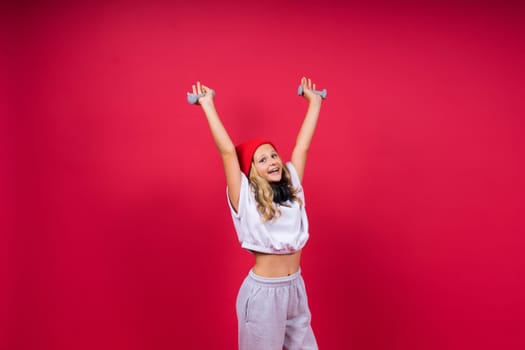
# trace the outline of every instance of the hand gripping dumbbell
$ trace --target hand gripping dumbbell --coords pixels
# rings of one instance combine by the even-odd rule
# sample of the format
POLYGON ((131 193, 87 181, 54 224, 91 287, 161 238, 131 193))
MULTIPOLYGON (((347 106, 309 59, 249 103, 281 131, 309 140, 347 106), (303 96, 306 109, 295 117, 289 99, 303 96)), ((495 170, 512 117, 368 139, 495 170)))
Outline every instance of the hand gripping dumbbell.
MULTIPOLYGON (((321 99, 326 99, 327 95, 327 90, 325 89, 321 90, 323 91, 316 90, 312 90, 313 93, 321 96, 323 98, 321 99)), ((301 96, 303 95, 303 86, 301 85, 299 85, 298 90, 298 95, 301 96)))
MULTIPOLYGON (((187 95, 187 99, 188 103, 193 104, 198 104, 198 99, 205 96, 205 93, 198 94, 188 93, 187 95)), ((215 91, 213 90, 211 90, 212 96, 215 96, 215 91)))

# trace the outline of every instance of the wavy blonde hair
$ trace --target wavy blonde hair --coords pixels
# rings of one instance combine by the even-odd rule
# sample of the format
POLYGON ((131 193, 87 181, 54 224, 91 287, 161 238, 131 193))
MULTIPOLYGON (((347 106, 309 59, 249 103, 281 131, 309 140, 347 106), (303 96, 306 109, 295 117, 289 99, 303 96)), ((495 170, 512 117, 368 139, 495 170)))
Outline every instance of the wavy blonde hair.
MULTIPOLYGON (((257 208, 261 216, 263 223, 270 221, 274 221, 282 215, 281 210, 277 207, 273 201, 274 196, 272 188, 268 181, 258 174, 258 173, 253 162, 252 161, 249 177, 249 182, 252 187, 257 204, 257 208)), ((303 204, 301 199, 296 194, 300 191, 293 187, 290 173, 286 167, 282 165, 282 177, 285 181, 291 193, 291 201, 298 202, 301 208, 303 204)))

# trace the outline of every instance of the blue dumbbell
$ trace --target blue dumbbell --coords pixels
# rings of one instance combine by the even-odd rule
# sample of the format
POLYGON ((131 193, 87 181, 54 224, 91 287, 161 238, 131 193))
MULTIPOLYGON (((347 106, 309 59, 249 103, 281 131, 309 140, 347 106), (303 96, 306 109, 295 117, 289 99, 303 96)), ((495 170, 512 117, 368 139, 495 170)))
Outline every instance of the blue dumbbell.
MULTIPOLYGON (((321 96, 323 98, 321 99, 326 99, 327 95, 327 90, 325 89, 321 90, 323 91, 316 90, 312 90, 313 92, 314 93, 321 96)), ((301 96, 303 95, 303 86, 301 85, 299 85, 298 90, 298 95, 301 96)))
MULTIPOLYGON (((188 93, 187 95, 187 99, 188 103, 193 104, 198 104, 198 99, 205 96, 205 93, 198 94, 188 93)), ((215 96, 215 92, 216 91, 212 90, 212 96, 215 96)))

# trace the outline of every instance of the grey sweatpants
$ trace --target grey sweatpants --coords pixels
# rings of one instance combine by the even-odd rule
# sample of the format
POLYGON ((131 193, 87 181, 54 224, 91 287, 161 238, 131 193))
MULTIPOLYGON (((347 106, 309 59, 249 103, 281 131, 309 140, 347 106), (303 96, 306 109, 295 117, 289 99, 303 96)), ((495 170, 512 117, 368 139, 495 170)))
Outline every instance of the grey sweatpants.
POLYGON ((275 278, 268 278, 259 276, 250 271, 239 291, 236 306, 238 324, 239 350, 280 350, 284 349, 291 350, 305 350, 318 349, 314 334, 310 323, 311 315, 309 310, 304 282, 300 270, 290 276, 275 278))

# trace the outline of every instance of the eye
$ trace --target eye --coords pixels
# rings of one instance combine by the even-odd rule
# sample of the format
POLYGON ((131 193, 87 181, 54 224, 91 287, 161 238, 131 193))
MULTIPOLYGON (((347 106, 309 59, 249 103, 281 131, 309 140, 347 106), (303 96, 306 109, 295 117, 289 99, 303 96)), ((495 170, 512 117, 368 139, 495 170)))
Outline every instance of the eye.
POLYGON ((275 153, 273 154, 272 155, 273 160, 274 159, 278 157, 279 156, 275 153))
POLYGON ((266 157, 264 157, 260 159, 259 162, 260 163, 264 163, 266 161, 266 157))

